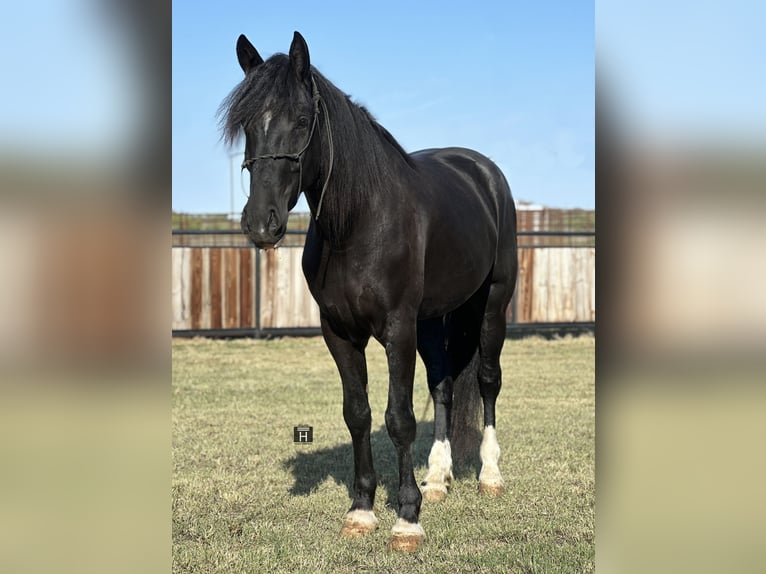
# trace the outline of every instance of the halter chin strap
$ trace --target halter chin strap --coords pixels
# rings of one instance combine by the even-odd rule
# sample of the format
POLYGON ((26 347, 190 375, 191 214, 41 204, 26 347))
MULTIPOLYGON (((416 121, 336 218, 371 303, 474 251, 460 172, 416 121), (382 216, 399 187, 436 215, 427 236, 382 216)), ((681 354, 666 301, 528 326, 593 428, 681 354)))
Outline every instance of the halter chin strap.
POLYGON ((325 102, 320 96, 313 74, 311 78, 312 85, 313 115, 312 127, 306 143, 300 151, 296 153, 288 153, 266 154, 244 160, 240 169, 249 169, 256 161, 266 159, 273 160, 286 159, 292 161, 297 161, 299 166, 299 192, 302 191, 302 157, 311 143, 318 121, 320 104, 324 112, 325 118, 326 129, 330 152, 330 164, 326 178, 322 188, 314 220, 318 220, 322 207, 323 201, 332 172, 334 163, 334 148, 331 128, 329 120, 329 116, 325 102))

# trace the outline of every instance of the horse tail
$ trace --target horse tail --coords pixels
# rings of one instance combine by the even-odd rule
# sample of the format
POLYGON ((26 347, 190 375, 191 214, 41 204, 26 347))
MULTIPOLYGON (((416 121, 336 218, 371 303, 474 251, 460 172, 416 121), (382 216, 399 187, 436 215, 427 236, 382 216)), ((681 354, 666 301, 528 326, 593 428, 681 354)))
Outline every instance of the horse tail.
POLYGON ((447 347, 453 380, 453 396, 450 426, 450 443, 454 461, 459 464, 474 462, 478 454, 482 438, 480 420, 480 416, 483 412, 483 401, 480 394, 479 379, 479 344, 481 328, 489 293, 491 278, 490 274, 479 289, 461 306, 448 314, 448 343, 447 347))
POLYGON ((480 394, 478 378, 479 360, 478 345, 475 345, 471 354, 467 358, 467 362, 464 367, 453 380, 453 392, 452 411, 450 425, 450 442, 454 461, 460 465, 470 462, 478 453, 481 440, 480 416, 483 404, 480 394))

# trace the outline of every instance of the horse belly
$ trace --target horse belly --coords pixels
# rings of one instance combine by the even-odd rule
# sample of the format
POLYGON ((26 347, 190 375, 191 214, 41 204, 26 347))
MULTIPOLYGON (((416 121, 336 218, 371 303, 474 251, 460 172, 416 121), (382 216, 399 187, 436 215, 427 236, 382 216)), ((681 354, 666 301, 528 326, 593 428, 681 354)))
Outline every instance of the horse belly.
POLYGON ((458 249, 450 251, 446 257, 426 257, 424 280, 423 297, 419 311, 419 318, 423 319, 441 316, 459 307, 469 299, 482 285, 492 270, 492 249, 487 249, 482 253, 460 253, 458 249))

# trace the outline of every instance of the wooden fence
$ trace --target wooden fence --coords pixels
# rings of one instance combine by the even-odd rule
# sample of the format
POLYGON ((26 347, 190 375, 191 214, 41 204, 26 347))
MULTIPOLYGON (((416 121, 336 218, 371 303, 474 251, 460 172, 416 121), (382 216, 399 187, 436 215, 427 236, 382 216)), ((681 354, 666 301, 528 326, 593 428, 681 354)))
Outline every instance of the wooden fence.
MULTIPOLYGON (((216 330, 263 330, 301 328, 319 328, 319 311, 308 290, 301 268, 302 247, 289 247, 262 252, 246 247, 174 247, 172 251, 172 300, 174 332, 216 330)), ((560 247, 535 245, 519 248, 519 274, 516 292, 507 312, 512 323, 590 323, 595 321, 595 246, 560 247)))

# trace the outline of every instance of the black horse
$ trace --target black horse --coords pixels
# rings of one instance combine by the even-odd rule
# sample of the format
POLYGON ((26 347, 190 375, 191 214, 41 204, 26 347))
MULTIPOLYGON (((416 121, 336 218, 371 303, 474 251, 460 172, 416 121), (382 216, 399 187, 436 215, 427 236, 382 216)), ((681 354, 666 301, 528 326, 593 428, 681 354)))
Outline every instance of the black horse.
POLYGON ((501 385, 500 355, 506 332, 505 313, 514 289, 517 274, 516 215, 509 187, 499 168, 482 154, 463 148, 431 149, 407 154, 388 131, 311 66, 306 41, 296 31, 288 55, 275 54, 265 62, 244 35, 238 38, 236 53, 246 77, 224 101, 219 112, 225 141, 233 144, 243 131, 246 139, 244 167, 251 171, 250 194, 240 220, 243 231, 259 249, 275 248, 286 233, 288 214, 303 191, 313 216, 304 249, 303 270, 310 289, 320 308, 322 333, 339 371, 343 387, 343 413, 353 441, 355 478, 353 502, 340 532, 348 536, 364 535, 378 527, 373 507, 377 483, 370 445, 371 413, 368 401, 365 347, 372 336, 385 347, 389 370, 389 390, 385 421, 399 461, 399 509, 390 544, 393 549, 412 551, 426 538, 419 519, 422 498, 439 500, 445 496, 452 477, 451 436, 459 439, 465 417, 451 417, 454 385, 456 412, 461 393, 483 398, 484 418, 479 489, 497 495, 505 488, 498 467, 499 448, 495 434, 495 404, 501 385), (411 397, 417 350, 426 365, 429 388, 434 402, 435 434, 422 494, 415 480, 411 448, 417 432, 411 397))

